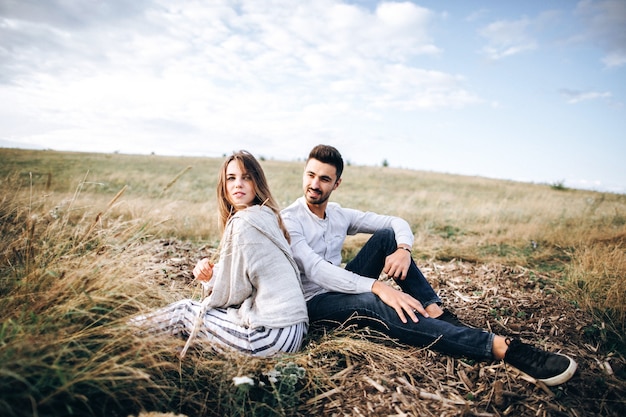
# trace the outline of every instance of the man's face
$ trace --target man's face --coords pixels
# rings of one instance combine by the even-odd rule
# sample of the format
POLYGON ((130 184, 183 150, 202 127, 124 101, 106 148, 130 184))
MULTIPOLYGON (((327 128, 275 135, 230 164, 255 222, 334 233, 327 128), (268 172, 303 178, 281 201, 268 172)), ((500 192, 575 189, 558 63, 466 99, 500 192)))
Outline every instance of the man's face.
POLYGON ((337 179, 336 168, 332 165, 321 162, 315 159, 310 159, 305 168, 303 176, 303 186, 304 196, 308 204, 317 205, 324 204, 328 199, 333 191, 339 186, 341 179, 337 179))

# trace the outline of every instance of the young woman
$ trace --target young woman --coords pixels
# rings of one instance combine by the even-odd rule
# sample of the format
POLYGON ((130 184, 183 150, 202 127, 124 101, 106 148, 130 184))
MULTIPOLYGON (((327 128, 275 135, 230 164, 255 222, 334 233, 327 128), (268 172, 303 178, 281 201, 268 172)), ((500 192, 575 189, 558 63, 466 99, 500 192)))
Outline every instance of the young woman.
POLYGON ((134 319, 133 323, 189 339, 181 354, 182 357, 191 343, 199 341, 211 342, 216 348, 225 347, 256 356, 267 356, 282 352, 294 352, 299 349, 308 327, 307 310, 299 277, 299 273, 289 247, 289 235, 283 224, 277 204, 271 194, 263 171, 257 160, 248 152, 240 151, 227 158, 220 171, 217 188, 219 220, 224 233, 220 244, 219 261, 215 266, 206 258, 199 261, 193 271, 194 276, 211 292, 201 303, 190 299, 181 300, 151 314, 134 319))

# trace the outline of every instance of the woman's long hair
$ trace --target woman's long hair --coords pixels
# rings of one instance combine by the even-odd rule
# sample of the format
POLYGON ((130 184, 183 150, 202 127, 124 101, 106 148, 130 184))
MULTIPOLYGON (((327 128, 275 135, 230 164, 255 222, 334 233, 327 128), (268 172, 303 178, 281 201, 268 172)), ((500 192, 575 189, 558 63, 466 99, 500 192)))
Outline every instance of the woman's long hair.
POLYGON ((219 173, 217 188, 219 222, 222 232, 228 221, 233 214, 240 209, 231 202, 226 188, 226 173, 228 164, 233 161, 237 161, 240 165, 241 169, 250 176, 254 186, 255 197, 251 205, 263 205, 268 207, 273 211, 277 218, 279 226, 289 243, 290 238, 282 220, 279 207, 271 193, 262 167, 254 156, 245 150, 241 150, 234 153, 225 160, 219 173))

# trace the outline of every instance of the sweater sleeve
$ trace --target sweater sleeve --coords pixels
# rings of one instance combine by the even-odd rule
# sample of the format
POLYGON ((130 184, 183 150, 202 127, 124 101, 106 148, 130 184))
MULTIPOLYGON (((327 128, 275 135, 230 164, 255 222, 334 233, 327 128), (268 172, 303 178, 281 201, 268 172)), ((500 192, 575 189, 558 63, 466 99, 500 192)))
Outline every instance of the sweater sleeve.
POLYGON ((364 277, 346 270, 340 266, 333 265, 315 252, 308 244, 303 229, 303 224, 294 219, 289 216, 284 216, 283 219, 291 237, 291 247, 294 258, 303 276, 302 278, 305 295, 307 300, 318 293, 317 289, 320 287, 327 291, 333 291, 353 294, 369 292, 376 279, 364 277))
POLYGON ((207 305, 212 308, 217 307, 227 308, 230 315, 235 318, 243 325, 254 327, 265 326, 275 328, 288 326, 308 320, 306 307, 296 268, 288 253, 288 244, 280 232, 273 214, 264 214, 257 209, 252 209, 233 217, 229 222, 223 237, 219 274, 215 277, 214 290, 207 305), (256 217, 255 226, 249 221, 256 217))

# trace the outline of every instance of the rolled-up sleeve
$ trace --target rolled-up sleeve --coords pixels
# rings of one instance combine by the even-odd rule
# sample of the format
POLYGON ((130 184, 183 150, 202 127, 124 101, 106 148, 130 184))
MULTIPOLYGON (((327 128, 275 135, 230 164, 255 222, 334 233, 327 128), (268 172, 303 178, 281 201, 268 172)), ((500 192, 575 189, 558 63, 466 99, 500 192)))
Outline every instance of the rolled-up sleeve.
POLYGON ((307 242, 303 229, 303 224, 287 215, 283 216, 285 224, 290 234, 291 240, 291 246, 294 258, 300 270, 305 296, 307 300, 320 293, 330 291, 354 294, 361 293, 370 292, 375 279, 364 277, 346 270, 340 266, 331 263, 327 261, 314 250, 307 242))
POLYGON ((353 209, 345 208, 341 208, 342 214, 348 218, 347 220, 350 225, 347 233, 352 235, 358 233, 373 233, 384 228, 393 228, 397 244, 405 244, 411 247, 414 242, 414 236, 409 223, 405 220, 399 217, 378 214, 371 212, 365 212, 353 209))
POLYGON ((321 293, 330 291, 354 294, 370 292, 375 279, 358 275, 342 268, 341 252, 346 236, 361 233, 373 233, 384 228, 393 228, 397 243, 412 246, 414 237, 409 224, 401 218, 341 207, 338 203, 329 203, 326 208, 326 219, 320 219, 309 210, 305 200, 301 197, 281 212, 282 216, 291 237, 291 249, 301 274, 301 279, 306 299, 308 300, 321 293))

